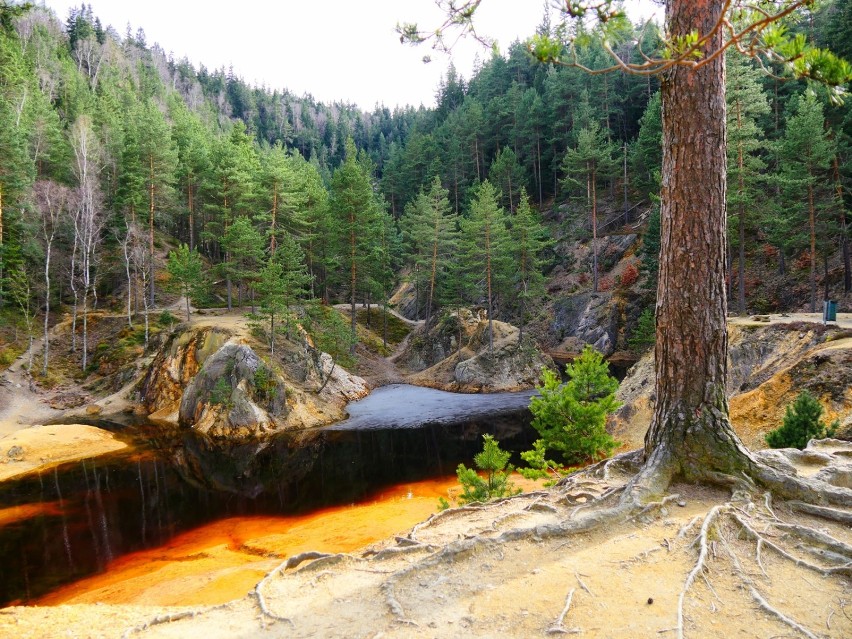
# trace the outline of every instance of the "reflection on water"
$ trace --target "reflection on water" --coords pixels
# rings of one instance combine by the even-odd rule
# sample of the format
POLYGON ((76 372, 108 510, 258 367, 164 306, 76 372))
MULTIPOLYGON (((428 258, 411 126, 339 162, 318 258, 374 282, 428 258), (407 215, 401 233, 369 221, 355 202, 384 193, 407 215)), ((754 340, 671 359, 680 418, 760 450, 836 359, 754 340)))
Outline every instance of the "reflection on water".
MULTIPOLYGON (((452 474, 459 462, 468 464, 481 447, 481 433, 493 433, 507 450, 525 450, 532 442, 526 400, 517 397, 508 403, 499 395, 465 397, 493 398, 497 415, 486 416, 486 407, 470 408, 477 418, 450 421, 440 414, 435 405, 419 410, 410 391, 403 387, 405 413, 425 415, 429 424, 414 428, 413 419, 403 419, 399 428, 385 418, 377 429, 354 404, 353 420, 333 427, 286 435, 258 449, 257 445, 223 450, 191 437, 179 442, 159 440, 110 457, 72 463, 37 476, 5 484, 0 495, 0 605, 30 601, 60 585, 103 570, 109 561, 132 552, 161 545, 180 533, 223 518, 310 512, 330 505, 360 502, 383 487, 452 474), (354 419, 366 427, 353 428, 354 419)), ((380 409, 383 414, 392 409, 392 393, 378 393, 380 409)))

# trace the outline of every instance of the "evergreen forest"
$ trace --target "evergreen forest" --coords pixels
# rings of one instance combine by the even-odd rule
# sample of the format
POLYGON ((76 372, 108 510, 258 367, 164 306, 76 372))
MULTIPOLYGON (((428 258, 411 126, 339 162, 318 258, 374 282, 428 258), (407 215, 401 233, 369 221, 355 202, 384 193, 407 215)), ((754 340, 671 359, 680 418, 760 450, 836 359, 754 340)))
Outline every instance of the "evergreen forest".
MULTIPOLYGON (((4 2, 0 7, 0 339, 23 351, 42 323, 45 331, 61 311, 83 324, 81 366, 87 368, 86 312, 106 303, 138 316, 163 305, 164 294, 178 291, 197 306, 249 307, 272 322, 300 303, 384 304, 402 282, 413 292, 408 314, 429 323, 449 310, 475 306, 540 338, 548 329, 541 312, 561 290, 548 284, 562 271, 579 272, 572 289, 596 293, 621 288, 628 302, 624 342, 642 349, 653 326, 653 301, 659 244, 658 198, 661 160, 661 108, 656 78, 622 74, 590 75, 578 69, 537 63, 521 42, 487 56, 469 79, 450 69, 436 90, 436 107, 362 110, 351 104, 321 102, 280 89, 251 86, 229 69, 197 68, 148 42, 143 29, 123 34, 104 24, 85 3, 62 18, 44 7, 4 2), (623 229, 642 237, 634 259, 615 277, 605 254, 599 255, 600 238, 623 229), (590 260, 577 263, 566 245, 590 245, 590 260)), ((852 288, 847 210, 852 200, 852 105, 833 103, 820 88, 779 78, 732 51, 727 60, 729 305, 738 314, 821 309, 823 299, 847 296, 852 288)), ((800 24, 821 44, 852 58, 852 0, 835 0, 800 24)), ((618 55, 634 61, 660 46, 659 31, 626 24, 618 55)), ((609 55, 591 37, 578 48, 581 63, 594 69, 609 55)), ((544 18, 538 33, 553 34, 544 18)))

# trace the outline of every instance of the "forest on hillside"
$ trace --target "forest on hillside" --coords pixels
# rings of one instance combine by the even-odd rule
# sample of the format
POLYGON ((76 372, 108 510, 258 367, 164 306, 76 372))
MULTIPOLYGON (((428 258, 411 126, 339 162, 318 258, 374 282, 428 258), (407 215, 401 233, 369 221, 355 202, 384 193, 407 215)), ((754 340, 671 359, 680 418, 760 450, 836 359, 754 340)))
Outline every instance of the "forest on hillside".
MULTIPOLYGON (((487 58, 467 80, 451 69, 436 91, 436 108, 361 111, 351 104, 318 102, 311 97, 247 84, 230 70, 197 68, 148 43, 143 30, 120 35, 83 4, 63 20, 44 7, 5 2, 0 5, 0 320, 0 344, 47 329, 60 309, 81 317, 105 301, 131 316, 162 306, 164 292, 183 293, 200 306, 250 306, 274 322, 305 301, 385 303, 402 278, 413 284, 416 317, 432 321, 442 310, 476 305, 523 328, 546 297, 545 275, 560 258, 553 242, 596 242, 602 201, 611 220, 626 218, 641 203, 653 209, 660 187, 661 133, 660 100, 655 79, 621 74, 592 76, 577 69, 538 64, 521 42, 487 58)), ((852 290, 846 211, 852 199, 852 106, 830 102, 820 90, 799 81, 784 81, 733 52, 727 62, 729 294, 734 310, 784 310, 800 301, 766 292, 749 267, 759 262, 785 279, 805 281, 811 311, 822 298, 852 290)), ((852 0, 835 0, 798 24, 820 43, 852 59, 852 0)), ((616 53, 632 61, 660 46, 656 28, 626 25, 616 53)), ((652 212, 639 258, 647 290, 653 288, 660 224, 652 212)), ((607 55, 592 38, 578 52, 585 67, 599 67, 607 55)), ((587 283, 592 292, 600 288, 596 250, 587 283)), ((83 334, 81 364, 86 369, 88 344, 83 334)), ((544 18, 539 33, 554 30, 544 18)))

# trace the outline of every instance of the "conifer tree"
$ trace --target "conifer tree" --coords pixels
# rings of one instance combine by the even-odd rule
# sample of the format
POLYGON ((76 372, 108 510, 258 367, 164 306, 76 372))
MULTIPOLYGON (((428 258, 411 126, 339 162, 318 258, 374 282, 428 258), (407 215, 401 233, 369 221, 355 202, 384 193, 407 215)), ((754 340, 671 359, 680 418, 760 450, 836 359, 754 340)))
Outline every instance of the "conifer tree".
POLYGON ((784 138, 780 144, 780 153, 784 160, 782 178, 786 187, 804 206, 807 215, 809 236, 809 254, 810 312, 816 312, 817 283, 816 272, 817 246, 817 220, 819 201, 824 184, 823 177, 831 165, 835 152, 835 145, 828 137, 824 127, 823 107, 813 94, 808 94, 798 100, 795 112, 788 120, 784 138))
POLYGON ((514 213, 520 198, 520 191, 524 187, 525 181, 523 170, 519 164, 515 153, 509 146, 498 151, 491 165, 488 178, 500 192, 500 203, 510 214, 514 213))
MULTIPOLYGON (((745 280, 746 211, 754 211, 759 208, 759 186, 765 164, 758 154, 764 148, 763 133, 756 122, 769 113, 769 103, 760 86, 758 71, 741 55, 732 52, 727 58, 726 88, 728 141, 727 146, 729 187, 727 193, 728 211, 737 215, 736 238, 738 265, 737 271, 738 291, 737 297, 739 314, 746 315, 745 280)), ((729 273, 729 287, 733 277, 729 273)))
POLYGON ((182 244, 175 250, 169 252, 167 264, 167 270, 180 293, 185 299, 187 321, 190 321, 190 301, 193 297, 197 298, 203 291, 204 283, 204 277, 202 261, 200 255, 186 244, 182 244))
POLYGON ((543 260, 540 253, 551 243, 548 239, 547 233, 536 213, 532 209, 525 189, 521 189, 518 208, 511 220, 510 239, 511 237, 510 254, 514 266, 513 283, 513 296, 518 304, 519 344, 523 342, 524 333, 530 302, 542 298, 545 292, 544 287, 545 278, 542 272, 543 260))
POLYGON ((369 249, 377 231, 377 205, 373 191, 369 171, 359 159, 354 142, 350 138, 346 143, 346 152, 344 161, 333 174, 329 200, 329 209, 332 220, 332 230, 335 236, 336 253, 344 272, 348 274, 347 286, 351 308, 351 317, 350 324, 352 343, 350 350, 353 354, 357 342, 356 319, 356 305, 357 293, 368 272, 369 249))
MULTIPOLYGON (((222 238, 222 245, 226 252, 227 257, 220 267, 229 282, 236 282, 238 286, 238 306, 242 306, 244 290, 256 281, 260 268, 264 261, 264 253, 263 248, 265 243, 261 235, 247 217, 241 216, 236 218, 227 230, 222 238)), ((229 311, 231 300, 229 295, 229 311)))
POLYGON ((210 170, 211 138, 198 116, 191 112, 182 101, 174 97, 170 103, 170 112, 173 123, 172 133, 178 153, 177 177, 179 188, 186 205, 187 217, 186 224, 189 250, 194 250, 196 246, 196 235, 197 213, 199 209, 199 198, 203 180, 210 170))
POLYGON ((295 162, 278 141, 276 144, 266 149, 261 157, 262 163, 263 214, 256 216, 267 228, 270 254, 275 252, 280 236, 286 233, 302 233, 309 227, 301 213, 308 197, 306 186, 301 183, 303 178, 296 166, 295 162))
POLYGON ((538 388, 540 395, 532 398, 529 408, 533 415, 532 425, 539 433, 546 449, 560 452, 567 464, 576 464, 608 456, 618 444, 606 431, 606 417, 621 405, 615 397, 619 382, 611 376, 602 355, 588 344, 574 363, 565 366, 569 381, 561 385, 558 375, 548 369, 544 370, 542 386, 538 388))
POLYGON ((259 298, 259 313, 269 320, 269 342, 271 355, 275 353, 276 318, 280 322, 289 312, 290 307, 303 295, 309 279, 304 262, 304 255, 299 245, 289 233, 282 233, 275 253, 271 255, 259 273, 257 287, 259 298))
MULTIPOLYGON (((574 193, 585 191, 590 213, 592 234, 593 274, 593 292, 598 292, 597 215, 597 186, 599 182, 612 176, 616 166, 614 160, 615 148, 607 139, 605 133, 597 123, 591 122, 580 129, 576 135, 577 141, 575 146, 567 151, 562 163, 562 170, 565 175, 562 186, 574 193)), ((587 117, 580 115, 578 121, 586 121, 587 117)))
POLYGON ((493 351, 493 323, 496 299, 506 288, 511 276, 510 239, 506 223, 507 219, 506 213, 497 203, 497 192, 487 179, 477 190, 474 196, 468 218, 461 222, 462 254, 467 266, 468 273, 479 285, 479 293, 485 298, 488 317, 488 334, 489 352, 493 351))
POLYGON ((644 197, 650 194, 658 195, 660 188, 660 174, 662 163, 662 130, 661 95, 659 91, 652 96, 647 105, 646 109, 639 122, 640 126, 636 141, 631 146, 631 160, 633 165, 634 181, 644 197))

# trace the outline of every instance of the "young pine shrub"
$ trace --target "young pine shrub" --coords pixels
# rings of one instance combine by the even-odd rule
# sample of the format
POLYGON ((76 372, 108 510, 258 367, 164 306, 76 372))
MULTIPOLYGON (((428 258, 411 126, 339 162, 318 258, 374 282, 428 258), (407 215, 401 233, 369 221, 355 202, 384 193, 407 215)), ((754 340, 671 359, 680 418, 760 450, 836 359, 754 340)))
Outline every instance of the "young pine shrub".
POLYGON ((587 345, 577 359, 565 368, 570 380, 563 385, 553 371, 545 370, 542 378, 543 385, 537 388, 541 395, 531 398, 530 409, 534 417, 532 425, 539 433, 546 450, 560 453, 567 465, 575 465, 608 457, 619 444, 606 430, 607 416, 621 406, 615 397, 619 382, 609 374, 608 366, 599 352, 587 345))
POLYGON ((826 425, 821 419, 823 408, 819 401, 807 391, 803 391, 797 397, 792 404, 787 406, 782 426, 765 435, 766 443, 772 448, 793 448, 804 449, 810 439, 820 439, 833 436, 840 423, 837 419, 830 425, 826 425))
MULTIPOLYGON (((483 450, 474 456, 474 464, 476 468, 468 468, 463 464, 459 464, 456 473, 463 492, 455 500, 461 505, 472 503, 482 503, 520 493, 521 489, 517 489, 508 479, 515 468, 508 463, 511 456, 510 452, 501 450, 497 441, 491 435, 485 434, 483 438, 483 450), (480 472, 485 475, 480 477, 480 472)), ((445 498, 439 498, 439 508, 443 510, 451 506, 445 498)))

